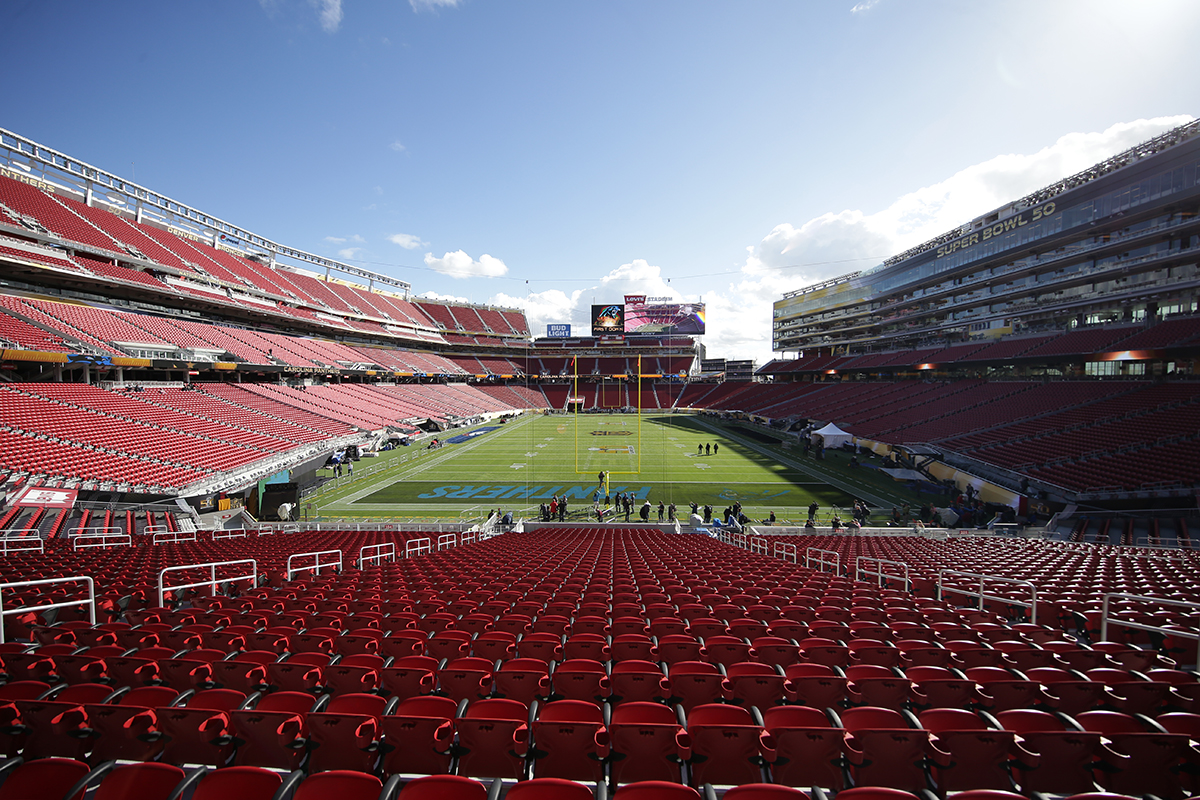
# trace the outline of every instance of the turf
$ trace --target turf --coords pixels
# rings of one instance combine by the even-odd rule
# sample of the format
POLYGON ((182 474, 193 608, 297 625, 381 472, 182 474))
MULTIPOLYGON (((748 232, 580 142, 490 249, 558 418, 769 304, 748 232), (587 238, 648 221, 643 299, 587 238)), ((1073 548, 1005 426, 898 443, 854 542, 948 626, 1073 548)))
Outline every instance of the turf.
MULTIPOLYGON (((713 505, 717 512, 737 501, 757 520, 775 511, 779 519, 796 519, 813 500, 829 513, 852 505, 855 496, 865 496, 858 481, 847 481, 834 457, 822 464, 803 462, 801 455, 746 437, 744 430, 719 428, 710 421, 684 414, 647 415, 597 414, 543 416, 530 414, 503 425, 493 423, 448 434, 444 448, 426 451, 423 445, 393 451, 374 465, 375 474, 360 477, 318 497, 321 516, 340 516, 448 518, 495 508, 520 511, 565 494, 576 511, 591 507, 596 497, 599 471, 609 472, 609 493, 632 492, 639 502, 676 504, 684 517, 691 502, 713 505), (697 445, 718 445, 718 452, 697 453, 697 445)), ((874 505, 909 498, 873 490, 889 488, 885 478, 878 487, 871 486, 874 505)), ((880 479, 863 469, 851 478, 880 479)))

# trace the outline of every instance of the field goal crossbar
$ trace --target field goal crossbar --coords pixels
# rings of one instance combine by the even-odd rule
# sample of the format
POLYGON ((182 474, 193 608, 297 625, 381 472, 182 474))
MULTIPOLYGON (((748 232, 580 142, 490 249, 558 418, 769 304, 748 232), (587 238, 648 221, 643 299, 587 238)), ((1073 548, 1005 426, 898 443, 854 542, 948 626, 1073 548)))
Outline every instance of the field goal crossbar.
POLYGON ((885 580, 892 580, 903 581, 905 593, 910 591, 911 585, 909 568, 906 563, 897 561, 865 556, 858 556, 855 562, 855 580, 862 580, 863 576, 871 576, 876 577, 877 586, 882 587, 885 580), (886 571, 885 565, 903 569, 899 573, 886 571), (875 569, 870 569, 871 564, 875 564, 875 569))
POLYGON ((0 644, 5 643, 5 634, 3 622, 4 617, 14 614, 37 611, 43 611, 62 608, 75 607, 87 604, 90 624, 94 627, 96 623, 95 586, 93 578, 89 576, 72 576, 28 581, 11 582, 0 584, 0 644), (78 599, 33 606, 21 606, 7 610, 3 610, 3 590, 23 587, 82 582, 86 583, 88 595, 87 600, 78 599))
POLYGON ((158 607, 164 606, 166 592, 189 588, 210 587, 212 595, 216 595, 219 584, 243 580, 251 580, 254 586, 258 585, 257 562, 253 559, 239 559, 234 560, 171 566, 160 571, 158 578, 158 607), (168 573, 178 572, 205 568, 209 568, 209 579, 185 584, 167 586, 165 582, 168 573), (246 564, 250 565, 249 571, 245 574, 217 576, 217 567, 231 567, 246 564))
POLYGON ((978 609, 983 610, 985 600, 1030 608, 1030 622, 1037 624, 1037 586, 1031 581, 964 571, 943 569, 939 571, 937 600, 942 600, 944 592, 978 598, 978 609), (1027 587, 1030 593, 1030 601, 1025 601, 1000 595, 986 593, 986 583, 990 581, 1011 584, 1017 586, 1027 587), (948 575, 978 579, 978 589, 967 589, 946 585, 944 577, 948 575))

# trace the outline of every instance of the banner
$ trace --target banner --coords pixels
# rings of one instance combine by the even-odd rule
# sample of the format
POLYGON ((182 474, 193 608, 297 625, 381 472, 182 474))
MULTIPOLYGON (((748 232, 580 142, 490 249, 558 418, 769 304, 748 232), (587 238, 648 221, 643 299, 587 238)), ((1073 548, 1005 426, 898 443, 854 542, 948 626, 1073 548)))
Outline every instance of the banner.
POLYGON ((68 509, 73 507, 77 496, 77 490, 69 489, 38 487, 27 487, 17 492, 11 504, 15 506, 36 506, 49 508, 68 509))

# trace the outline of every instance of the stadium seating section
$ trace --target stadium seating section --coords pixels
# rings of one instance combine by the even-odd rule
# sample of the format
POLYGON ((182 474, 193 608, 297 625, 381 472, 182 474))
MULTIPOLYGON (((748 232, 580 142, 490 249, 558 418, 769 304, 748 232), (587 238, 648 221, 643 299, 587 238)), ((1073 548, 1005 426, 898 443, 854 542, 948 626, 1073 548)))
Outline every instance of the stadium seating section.
MULTIPOLYGON (((165 306, 182 294, 204 299, 209 302, 282 317, 299 315, 318 325, 342 332, 350 329, 411 343, 444 342, 441 330, 470 332, 463 342, 502 344, 506 337, 528 338, 529 330, 523 314, 507 310, 415 301, 315 276, 296 270, 266 266, 244 257, 231 247, 198 241, 192 232, 176 231, 136 221, 120 211, 88 206, 66 195, 0 175, 0 220, 11 227, 31 232, 27 240, 14 230, 0 235, 0 255, 27 263, 77 273, 116 286, 133 284, 162 296, 165 306), (73 251, 70 255, 34 240, 34 234, 52 239, 73 251)), ((111 318, 93 317, 85 328, 104 327, 111 318)), ((25 347, 26 339, 2 336, 7 340, 25 347)), ((145 338, 129 338, 120 341, 139 343, 145 338)))
MULTIPOLYGON (((81 583, 32 584, 5 589, 5 633, 0 650, 0 746, 11 759, 0 771, 0 797, 62 797, 90 786, 96 797, 167 797, 179 786, 200 796, 270 797, 286 783, 296 798, 319 797, 486 797, 493 786, 511 798, 588 798, 600 782, 622 798, 713 797, 713 786, 733 798, 813 796, 912 798, 958 792, 990 799, 1095 793, 1181 799, 1197 793, 1200 681, 1194 671, 1195 641, 1114 627, 1104 642, 1097 627, 1105 591, 1191 599, 1200 562, 1060 543, 970 538, 779 536, 785 543, 836 551, 847 566, 860 555, 909 563, 915 586, 859 582, 694 535, 563 527, 500 536, 384 563, 356 564, 361 547, 422 537, 421 533, 328 531, 148 545, 78 551, 52 538, 44 554, 11 553, 0 559, 0 580, 95 577, 98 617, 93 624, 77 605, 81 583), (934 600, 932 583, 944 568, 1036 582, 1039 594, 1038 620, 1018 603, 1024 590, 989 586, 993 602, 934 600), (338 573, 287 575, 289 553, 342 550, 347 567, 338 573), (166 567, 253 558, 258 580, 234 565, 172 572, 164 605, 158 598, 159 573, 166 567), (215 578, 221 590, 169 588, 215 578), (65 604, 52 615, 35 609, 51 602, 65 604)), ((1161 626, 1193 623, 1185 614, 1140 612, 1133 602, 1119 601, 1123 614, 1161 626)))

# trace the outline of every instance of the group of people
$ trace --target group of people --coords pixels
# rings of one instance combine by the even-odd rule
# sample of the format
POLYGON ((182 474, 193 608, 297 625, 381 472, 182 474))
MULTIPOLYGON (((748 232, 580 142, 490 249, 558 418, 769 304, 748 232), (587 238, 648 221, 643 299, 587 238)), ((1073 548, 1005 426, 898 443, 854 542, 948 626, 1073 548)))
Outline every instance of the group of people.
MULTIPOLYGON (((867 503, 860 499, 855 499, 850 521, 845 521, 841 518, 839 509, 834 508, 830 523, 830 527, 835 531, 844 529, 857 530, 867 526, 871 511, 867 503)), ((815 529, 817 525, 817 518, 820 507, 814 500, 808 507, 808 516, 804 527, 809 530, 815 529)))
POLYGON ((698 443, 697 448, 697 455, 710 455, 708 454, 716 455, 719 451, 719 444, 715 443, 710 444, 706 443, 702 445, 698 443))
POLYGON ((561 497, 553 496, 548 503, 541 503, 539 507, 539 519, 544 522, 557 520, 561 522, 565 521, 568 508, 567 499, 565 495, 561 497))

